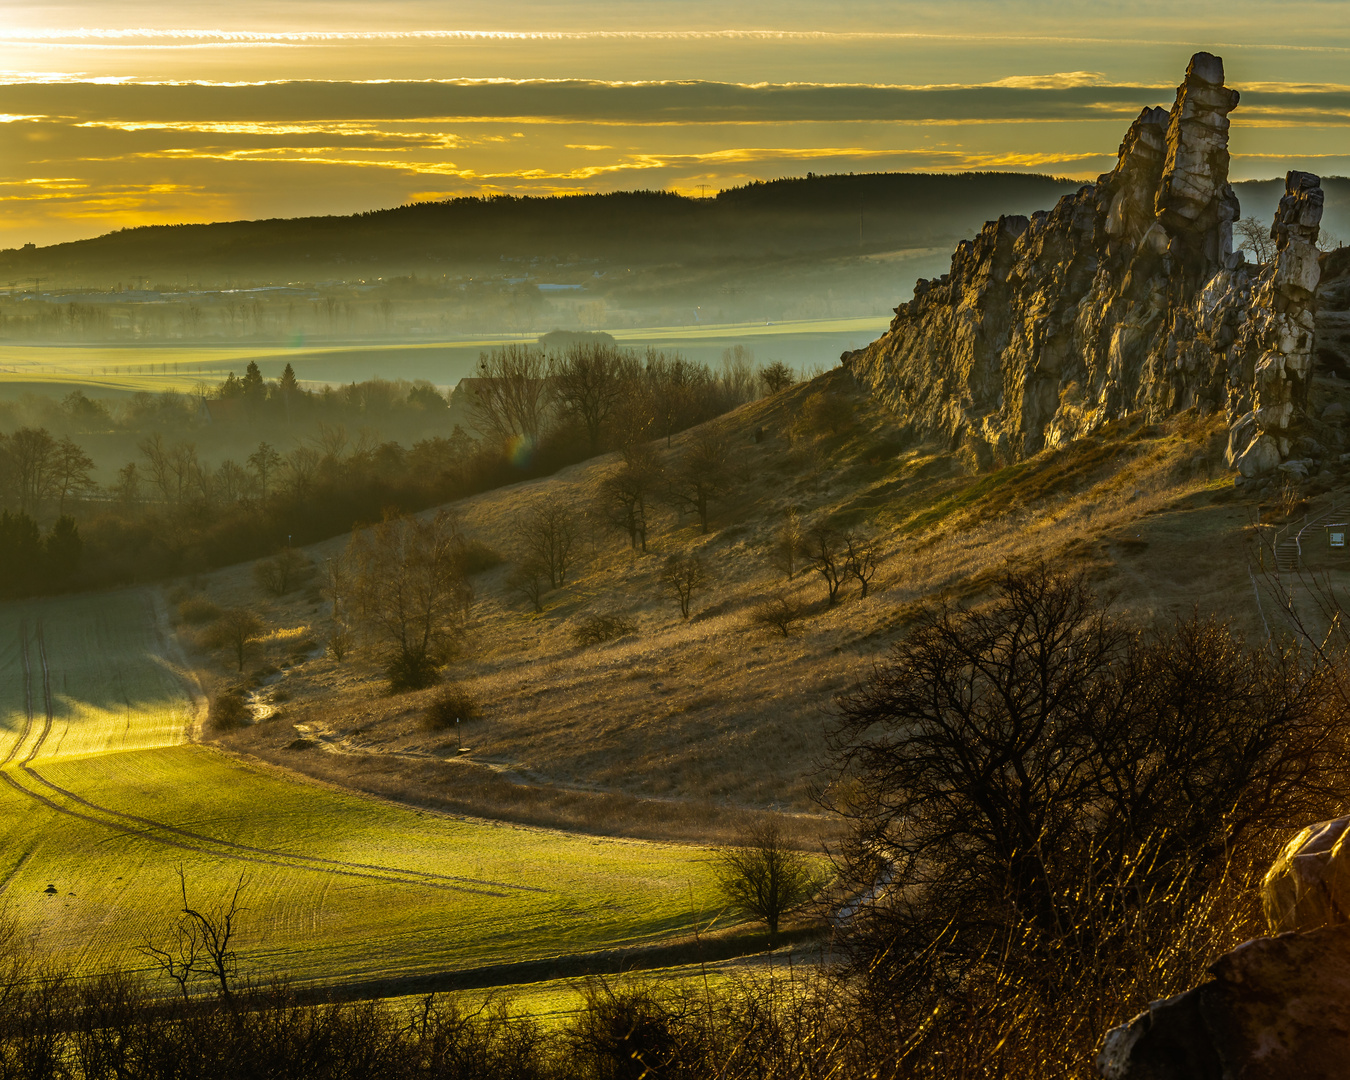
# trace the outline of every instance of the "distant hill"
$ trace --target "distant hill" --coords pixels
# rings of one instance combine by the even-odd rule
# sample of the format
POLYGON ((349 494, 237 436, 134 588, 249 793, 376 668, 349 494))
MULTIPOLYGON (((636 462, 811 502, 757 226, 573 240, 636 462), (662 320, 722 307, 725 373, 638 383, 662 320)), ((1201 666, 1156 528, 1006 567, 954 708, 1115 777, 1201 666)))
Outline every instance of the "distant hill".
POLYGON ((0 251, 0 279, 44 278, 56 287, 103 286, 138 278, 164 286, 246 280, 254 283, 472 271, 518 259, 641 265, 847 255, 943 244, 976 230, 986 218, 1048 207, 1078 183, 1054 177, 1016 173, 918 174, 887 173, 806 177, 754 183, 704 199, 651 191, 552 197, 473 197, 412 205, 349 216, 142 227, 45 248, 0 251))

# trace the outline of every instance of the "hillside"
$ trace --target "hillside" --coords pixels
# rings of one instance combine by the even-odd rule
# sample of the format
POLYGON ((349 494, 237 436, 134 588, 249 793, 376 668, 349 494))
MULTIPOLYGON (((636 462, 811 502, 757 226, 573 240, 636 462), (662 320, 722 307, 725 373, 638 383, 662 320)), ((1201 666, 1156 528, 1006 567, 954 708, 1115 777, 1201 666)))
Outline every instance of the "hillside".
POLYGON ((796 178, 729 189, 705 200, 652 190, 555 197, 469 197, 379 210, 352 216, 142 227, 40 249, 0 252, 0 276, 42 276, 50 283, 103 285, 137 276, 156 282, 211 283, 244 279, 259 283, 500 269, 503 261, 536 259, 572 265, 742 262, 789 256, 872 253, 944 242, 970 232, 991 214, 1032 211, 1076 186, 1070 181, 1029 174, 972 173, 952 175, 884 174, 796 178))
MULTIPOLYGON (((900 437, 898 419, 862 395, 845 372, 839 369, 719 420, 733 449, 738 485, 713 509, 709 536, 668 508, 659 509, 646 555, 630 552, 626 537, 605 530, 591 513, 599 481, 617 465, 614 454, 573 467, 553 477, 481 495, 454 505, 466 534, 503 554, 507 562, 475 578, 476 604, 467 649, 446 671, 482 704, 482 716, 453 731, 427 731, 422 715, 437 691, 388 696, 368 650, 339 663, 320 653, 327 609, 315 584, 282 601, 264 600, 244 565, 196 583, 214 603, 245 603, 262 613, 273 634, 247 679, 262 722, 217 738, 221 745, 313 776, 422 805, 483 816, 644 837, 705 839, 729 833, 747 811, 789 811, 802 843, 818 843, 820 823, 811 794, 835 695, 855 684, 903 633, 917 603, 979 598, 1004 567, 1044 558, 1062 570, 1086 569, 1120 609, 1146 623, 1216 610, 1253 634, 1262 628, 1249 574, 1258 501, 1276 490, 1236 489, 1223 464, 1223 421, 1186 413, 1158 426, 1135 419, 1110 423, 1090 437, 994 472, 977 474, 970 459, 900 437), (575 579, 547 596, 539 616, 509 591, 512 517, 546 495, 567 500, 585 525, 575 579), (831 607, 820 577, 807 569, 788 582, 774 569, 768 554, 791 506, 804 524, 862 529, 874 540, 878 568, 866 600, 847 582, 831 607), (657 586, 658 570, 668 553, 701 551, 711 573, 686 622, 657 586), (574 637, 584 618, 616 614, 633 622, 634 631, 606 644, 580 646, 574 637), (756 608, 779 596, 801 610, 787 637, 755 621, 756 608)), ((234 679, 220 657, 199 653, 217 689, 234 679)), ((701 435, 696 428, 659 453, 669 466, 701 435)), ((345 541, 341 537, 308 550, 316 560, 335 553, 345 541)))

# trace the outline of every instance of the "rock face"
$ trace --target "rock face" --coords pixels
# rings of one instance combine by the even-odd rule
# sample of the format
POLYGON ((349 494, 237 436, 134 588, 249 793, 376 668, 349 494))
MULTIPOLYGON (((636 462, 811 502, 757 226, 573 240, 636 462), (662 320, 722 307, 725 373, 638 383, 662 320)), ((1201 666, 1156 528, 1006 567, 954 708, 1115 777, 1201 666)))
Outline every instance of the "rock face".
POLYGON ((1232 249, 1232 225, 1240 210, 1228 179, 1228 114, 1238 105, 1238 92, 1225 87, 1222 60, 1206 52, 1193 56, 1171 111, 1144 108, 1124 138, 1115 169, 1034 217, 1002 217, 956 248, 948 275, 916 284, 914 299, 898 307, 888 333, 865 349, 843 356, 844 366, 918 432, 969 449, 983 468, 1010 462, 1082 436, 1110 419, 1141 411, 1157 417, 1192 407, 1226 411, 1232 430, 1228 460, 1249 476, 1269 471, 1288 455, 1303 423, 1314 348, 1314 311, 1318 274, 1316 239, 1323 205, 1319 179, 1307 173, 1290 173, 1272 232, 1279 254, 1267 267, 1250 267, 1232 249))
POLYGON ((1175 997, 1151 1004, 1149 1011, 1108 1033, 1096 1061, 1097 1072, 1108 1080, 1328 1080, 1350 1075, 1350 926, 1250 940, 1212 965, 1213 980, 1175 997))

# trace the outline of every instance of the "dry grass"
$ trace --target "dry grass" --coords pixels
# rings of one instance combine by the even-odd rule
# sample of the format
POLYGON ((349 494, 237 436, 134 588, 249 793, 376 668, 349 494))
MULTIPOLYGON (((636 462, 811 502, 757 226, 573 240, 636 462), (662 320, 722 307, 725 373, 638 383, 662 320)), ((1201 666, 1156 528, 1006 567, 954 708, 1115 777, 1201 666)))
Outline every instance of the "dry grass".
MULTIPOLYGON (((242 566, 197 582, 209 600, 222 606, 248 602, 273 628, 254 665, 277 668, 257 696, 274 712, 268 721, 222 738, 228 746, 329 779, 405 800, 488 816, 647 836, 730 835, 743 812, 789 812, 804 842, 823 820, 810 797, 814 766, 823 754, 834 694, 860 680, 904 629, 915 606, 938 597, 977 598, 1006 564, 1040 558, 1093 570, 1118 606, 1145 619, 1214 608, 1259 627, 1245 567, 1252 506, 1239 500, 1219 461, 1222 421, 1182 417, 1160 427, 1122 421, 1081 442, 991 474, 971 475, 953 455, 914 444, 838 370, 724 418, 739 479, 736 494, 714 507, 711 535, 702 536, 694 520, 658 506, 646 554, 635 553, 589 511, 615 455, 462 501, 457 507, 466 534, 508 560, 477 575, 474 623, 463 654, 446 672, 482 705, 482 718, 463 725, 459 740, 428 732, 421 718, 435 691, 386 696, 377 658, 360 645, 343 664, 308 646, 326 639, 326 606, 313 586, 281 599, 263 596, 242 566), (545 491, 575 502, 584 549, 573 581, 548 595, 539 616, 509 591, 512 518, 545 491), (791 506, 804 522, 864 528, 875 536, 880 568, 865 601, 849 583, 834 607, 810 570, 786 583, 769 559, 774 535, 791 506), (659 589, 658 570, 668 553, 701 551, 712 579, 685 622, 659 589), (854 415, 838 434, 812 440, 793 435, 804 397, 824 389, 854 415), (756 609, 780 594, 803 611, 788 638, 755 623, 756 609), (637 632, 604 644, 578 645, 577 634, 598 614, 630 621, 637 632), (298 733, 329 752, 302 754, 285 750, 298 733), (278 706, 266 697, 279 684, 290 698, 278 706)), ((317 562, 342 548, 338 538, 307 551, 317 562)), ((673 462, 691 436, 687 433, 659 452, 673 462)))

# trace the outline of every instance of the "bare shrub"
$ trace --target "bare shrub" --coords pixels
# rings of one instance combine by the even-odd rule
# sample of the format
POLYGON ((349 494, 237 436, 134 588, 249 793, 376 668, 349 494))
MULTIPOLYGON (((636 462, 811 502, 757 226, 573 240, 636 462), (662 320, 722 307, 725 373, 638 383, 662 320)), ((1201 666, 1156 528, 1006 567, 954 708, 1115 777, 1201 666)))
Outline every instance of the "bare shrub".
POLYGON ((481 707, 477 698, 460 683, 449 683, 438 690, 435 696, 423 713, 424 724, 430 730, 445 730, 453 727, 460 722, 478 719, 481 714, 481 707))
POLYGON ((623 616, 612 614, 593 614, 582 618, 573 631, 573 637, 576 644, 583 647, 607 642, 638 633, 635 621, 623 616))
POLYGON ((330 631, 325 641, 326 653, 339 663, 343 662, 350 653, 352 634, 342 626, 334 626, 330 631))
POLYGON ((1286 475, 1276 498, 1276 505, 1280 514, 1287 519, 1293 517, 1306 507, 1306 501, 1297 481, 1293 476, 1286 475))
POLYGON ((504 560, 500 552, 478 539, 464 539, 461 552, 465 574, 472 575, 482 573, 501 565, 504 560))
POLYGON ((774 538, 770 551, 771 564, 790 581, 794 576, 797 569, 804 538, 799 512, 794 508, 788 508, 774 538))
POLYGON ((191 596, 181 601, 178 605, 177 609, 180 620, 191 625, 201 625, 219 618, 221 611, 220 607, 205 597, 197 596, 191 596))
POLYGON ((678 603, 682 618, 688 619, 693 596, 706 585, 707 577, 703 561, 699 554, 677 554, 669 555, 660 572, 659 581, 664 594, 678 603))
POLYGON ((261 589, 274 596, 281 597, 297 588, 313 568, 313 564, 302 552, 287 546, 270 558, 260 560, 255 564, 253 572, 255 581, 261 589))
POLYGON ((226 691, 213 698, 210 703, 208 717, 210 725, 217 730, 223 731, 234 730, 247 725, 252 719, 252 713, 242 696, 236 692, 226 691))
POLYGON ((224 610, 216 620, 202 634, 203 643, 209 647, 226 649, 234 657, 239 672, 243 671, 245 660, 263 631, 263 623, 257 615, 245 608, 230 608, 224 610))
POLYGON ((763 601, 756 605, 752 612, 752 620, 755 624, 778 633, 784 637, 789 637, 794 626, 801 616, 801 607, 787 596, 778 595, 763 601))
POLYGON ((820 388, 807 395, 794 422, 794 434, 799 437, 816 438, 823 436, 839 434, 854 424, 854 411, 851 403, 837 393, 820 388))
POLYGON ((772 395, 790 387, 796 383, 796 375, 783 361, 773 361, 759 371, 759 378, 767 395, 772 395))

